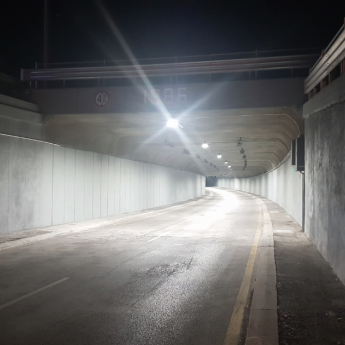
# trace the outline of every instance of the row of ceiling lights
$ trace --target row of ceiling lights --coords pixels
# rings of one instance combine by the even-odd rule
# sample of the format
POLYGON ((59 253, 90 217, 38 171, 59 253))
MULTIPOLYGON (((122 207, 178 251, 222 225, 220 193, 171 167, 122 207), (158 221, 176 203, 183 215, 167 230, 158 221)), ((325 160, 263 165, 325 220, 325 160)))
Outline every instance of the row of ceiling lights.
MULTIPOLYGON (((183 128, 179 123, 177 119, 173 119, 173 118, 168 120, 166 126, 172 128, 176 128, 180 127, 183 128)), ((200 146, 205 149, 209 147, 208 143, 206 142, 205 142, 200 146)), ((217 156, 218 159, 222 158, 222 155, 219 153, 217 156)), ((224 164, 228 164, 228 161, 225 161, 224 164)), ((231 165, 228 165, 228 168, 231 169, 231 165)))
MULTIPOLYGON (((179 122, 177 119, 172 118, 167 121, 166 126, 170 128, 176 128, 180 127, 183 128, 183 127, 179 122)), ((165 140, 164 144, 171 147, 174 147, 174 144, 166 140, 165 140)), ((202 145, 203 148, 208 148, 209 146, 205 141, 202 145)), ((190 154, 190 152, 184 148, 183 153, 188 154, 190 154)), ((214 164, 210 163, 210 165, 217 169, 218 172, 219 170, 214 164)), ((220 154, 216 157, 221 158, 221 156, 220 154)), ((200 156, 196 155, 196 157, 200 159, 200 156)), ((204 162, 207 163, 209 162, 205 159, 204 162)))
MULTIPOLYGON (((208 143, 206 142, 205 142, 200 146, 205 149, 209 147, 208 143)), ((222 155, 219 153, 217 156, 218 159, 222 158, 222 155)), ((228 161, 225 161, 224 164, 228 164, 228 161)), ((231 165, 230 165, 227 167, 231 169, 231 165)))

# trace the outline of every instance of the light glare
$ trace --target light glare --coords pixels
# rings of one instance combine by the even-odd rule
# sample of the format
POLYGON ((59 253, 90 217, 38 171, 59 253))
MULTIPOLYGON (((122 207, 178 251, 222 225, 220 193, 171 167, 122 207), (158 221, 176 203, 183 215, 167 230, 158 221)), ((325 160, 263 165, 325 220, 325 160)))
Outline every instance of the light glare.
POLYGON ((167 122, 166 126, 170 128, 178 128, 179 124, 178 120, 174 119, 169 119, 167 122))
POLYGON ((219 159, 223 156, 220 154, 218 154, 217 157, 219 159))
POLYGON ((202 149, 203 147, 204 149, 209 147, 209 146, 205 141, 202 145, 202 149))

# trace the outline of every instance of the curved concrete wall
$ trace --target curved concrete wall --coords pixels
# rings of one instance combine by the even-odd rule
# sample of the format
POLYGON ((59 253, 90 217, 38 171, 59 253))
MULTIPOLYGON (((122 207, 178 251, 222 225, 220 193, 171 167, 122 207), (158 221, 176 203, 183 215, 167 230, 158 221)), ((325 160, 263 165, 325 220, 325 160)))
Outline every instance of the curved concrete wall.
POLYGON ((205 178, 200 175, 156 165, 127 160, 97 153, 62 147, 46 143, 0 135, 0 235, 17 231, 103 217, 123 213, 137 211, 178 202, 201 196, 205 193, 205 178))
POLYGON ((217 184, 218 187, 224 187, 256 194, 267 198, 277 203, 282 207, 302 226, 302 204, 303 180, 304 176, 299 172, 292 172, 291 156, 286 162, 272 172, 251 178, 235 179, 218 179, 217 184))

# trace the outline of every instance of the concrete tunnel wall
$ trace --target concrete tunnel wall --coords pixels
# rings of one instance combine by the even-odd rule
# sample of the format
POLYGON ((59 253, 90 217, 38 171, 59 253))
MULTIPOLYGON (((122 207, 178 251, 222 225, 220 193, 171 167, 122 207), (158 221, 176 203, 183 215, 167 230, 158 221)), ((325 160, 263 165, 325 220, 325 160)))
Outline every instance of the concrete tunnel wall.
MULTIPOLYGON (((344 152, 345 142, 345 103, 343 102, 311 114, 306 119, 306 132, 305 136, 306 152, 306 215, 305 230, 309 237, 317 247, 320 252, 330 264, 340 279, 345 285, 345 173, 345 156, 344 152)), ((317 95, 316 100, 328 100, 326 91, 317 95)), ((345 77, 341 78, 337 81, 345 83, 345 77)), ((338 98, 339 93, 334 93, 334 97, 338 98)), ((331 87, 336 86, 336 81, 331 87)), ((330 87, 328 91, 333 91, 330 87)))
POLYGON ((218 187, 230 188, 236 190, 244 191, 265 197, 277 203, 282 207, 302 226, 302 204, 303 180, 304 176, 299 172, 292 172, 291 157, 289 157, 284 164, 269 173, 250 178, 241 178, 243 179, 234 178, 218 179, 217 184, 218 187))
POLYGON ((177 170, 161 166, 118 158, 111 156, 24 139, 4 136, 0 136, 0 234, 6 234, 20 230, 36 228, 97 218, 124 213, 137 211, 187 200, 203 195, 205 191, 205 177, 190 172, 177 170))

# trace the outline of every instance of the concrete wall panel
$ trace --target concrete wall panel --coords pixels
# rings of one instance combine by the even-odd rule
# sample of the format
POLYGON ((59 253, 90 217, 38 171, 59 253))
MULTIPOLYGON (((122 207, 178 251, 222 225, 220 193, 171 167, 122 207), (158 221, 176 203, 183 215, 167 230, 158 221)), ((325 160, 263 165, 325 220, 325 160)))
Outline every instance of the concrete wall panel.
POLYGON ((92 219, 93 217, 93 190, 94 170, 93 166, 94 162, 94 157, 92 152, 85 151, 84 154, 85 159, 84 178, 85 182, 84 183, 84 219, 92 219))
POLYGON ((75 186, 76 164, 76 150, 72 149, 65 149, 65 177, 64 184, 65 190, 64 213, 64 223, 74 222, 75 218, 75 186))
POLYGON ((42 173, 42 163, 41 165, 42 150, 43 148, 40 142, 31 141, 29 145, 25 145, 24 152, 25 157, 26 155, 26 167, 22 174, 25 178, 25 185, 26 191, 25 195, 26 213, 26 221, 23 228, 24 229, 28 223, 31 229, 35 225, 40 223, 40 194, 41 180, 40 176, 42 173))
POLYGON ((109 165, 107 182, 108 181, 107 191, 108 199, 108 215, 112 215, 114 214, 115 202, 115 157, 109 156, 109 159, 108 163, 109 165))
POLYGON ((93 166, 93 215, 93 219, 102 217, 101 216, 101 177, 102 159, 102 155, 94 152, 93 157, 94 155, 93 166))
POLYGON ((75 204, 75 221, 78 221, 86 219, 85 214, 85 151, 76 150, 76 155, 75 160, 76 158, 75 171, 75 200, 74 198, 75 204))
POLYGON ((114 166, 114 181, 115 189, 114 210, 114 214, 119 214, 121 211, 121 189, 122 191, 121 182, 121 159, 115 157, 114 166))
POLYGON ((137 162, 133 161, 128 161, 130 162, 129 167, 130 165, 130 202, 131 212, 137 211, 138 210, 137 206, 137 202, 138 190, 136 190, 137 184, 136 182, 137 178, 137 174, 139 173, 137 169, 137 162))
POLYGON ((122 213, 136 211, 168 204, 196 197, 203 194, 205 178, 193 173, 151 164, 127 160, 95 153, 62 147, 46 143, 42 143, 30 140, 0 136, 0 235, 24 229, 36 228, 95 218, 122 213))
MULTIPOLYGON (((330 264, 344 284, 345 282, 345 186, 344 180, 345 162, 345 154, 343 149, 345 144, 345 103, 343 102, 309 115, 306 120, 306 207, 306 221, 305 226, 306 232, 310 238, 315 244, 320 252, 330 264)), ((326 104, 327 98, 323 91, 318 95, 320 104, 322 99, 326 104)))
POLYGON ((12 232, 11 229, 16 229, 20 230, 24 228, 26 223, 31 224, 32 220, 28 218, 31 206, 28 203, 27 197, 30 190, 31 190, 30 186, 27 188, 26 170, 28 167, 28 161, 26 155, 25 143, 23 141, 11 140, 10 148, 9 177, 9 218, 9 232, 12 232))
POLYGON ((122 171, 121 174, 121 184, 124 189, 124 195, 123 193, 124 198, 123 202, 124 210, 125 213, 131 212, 131 183, 130 185, 131 179, 131 175, 130 166, 131 162, 128 160, 123 160, 121 166, 122 171))
POLYGON ((9 173, 10 151, 10 144, 11 140, 9 138, 0 136, 0 196, 0 235, 9 233, 8 232, 9 200, 9 173))
POLYGON ((108 185, 109 165, 109 160, 107 155, 102 154, 101 157, 101 217, 106 217, 108 214, 108 185))
POLYGON ((39 188, 40 192, 39 201, 40 201, 39 208, 39 227, 45 227, 51 225, 52 221, 53 197, 53 168, 54 146, 52 145, 40 145, 41 154, 39 166, 41 166, 39 173, 39 188))
POLYGON ((65 175, 64 171, 65 163, 65 148, 56 146, 54 146, 53 153, 53 197, 52 220, 52 225, 61 224, 64 222, 64 183, 65 175))

